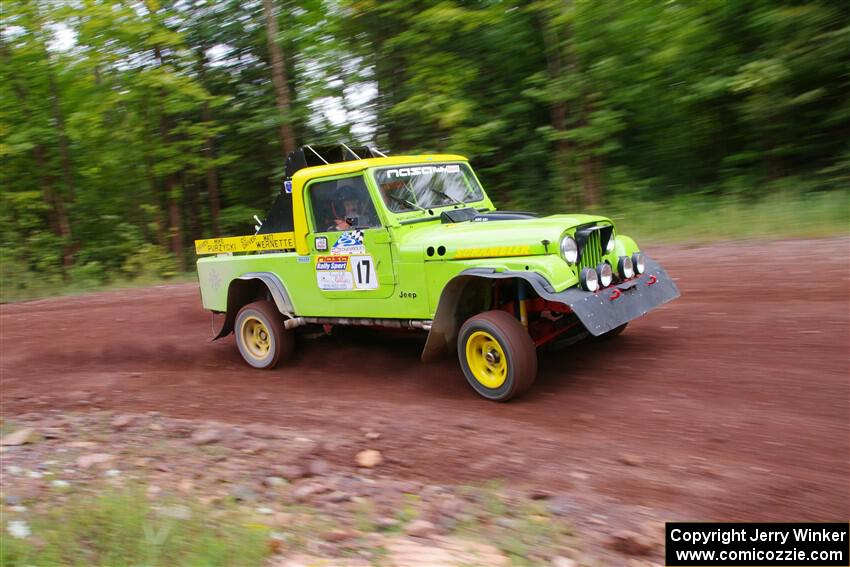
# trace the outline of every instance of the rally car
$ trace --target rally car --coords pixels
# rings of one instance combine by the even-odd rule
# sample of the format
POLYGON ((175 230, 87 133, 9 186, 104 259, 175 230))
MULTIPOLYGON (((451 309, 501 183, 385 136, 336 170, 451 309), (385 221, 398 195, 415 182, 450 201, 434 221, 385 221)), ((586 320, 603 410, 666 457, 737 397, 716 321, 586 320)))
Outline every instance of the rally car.
POLYGON ((538 215, 534 213, 496 210, 465 157, 454 155, 416 155, 387 157, 373 148, 340 146, 306 146, 292 153, 286 163, 286 180, 270 211, 252 235, 196 241, 197 265, 203 306, 223 316, 215 339, 235 333, 236 345, 248 366, 269 370, 294 354, 296 329, 303 326, 355 325, 400 328, 428 334, 421 357, 425 362, 455 350, 466 380, 477 393, 490 400, 507 401, 532 386, 537 373, 537 349, 546 345, 571 343, 586 338, 609 338, 621 333, 629 321, 680 295, 668 274, 605 216, 578 214, 538 215))

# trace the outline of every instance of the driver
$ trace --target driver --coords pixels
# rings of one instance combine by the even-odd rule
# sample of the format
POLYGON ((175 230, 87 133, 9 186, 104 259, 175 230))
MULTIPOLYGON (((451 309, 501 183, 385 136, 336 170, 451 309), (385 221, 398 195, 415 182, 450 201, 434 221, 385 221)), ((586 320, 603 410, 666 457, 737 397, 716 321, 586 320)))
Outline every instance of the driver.
POLYGON ((334 217, 333 225, 329 228, 332 230, 348 230, 354 228, 371 226, 372 219, 369 217, 361 197, 355 189, 348 184, 338 188, 334 199, 332 203, 332 209, 334 217))

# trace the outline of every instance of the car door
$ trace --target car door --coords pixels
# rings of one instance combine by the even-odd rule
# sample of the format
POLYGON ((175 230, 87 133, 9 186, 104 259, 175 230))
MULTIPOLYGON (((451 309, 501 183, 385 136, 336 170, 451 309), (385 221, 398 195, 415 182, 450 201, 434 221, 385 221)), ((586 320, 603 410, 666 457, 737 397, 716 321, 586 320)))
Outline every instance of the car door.
POLYGON ((312 266, 315 273, 315 282, 321 294, 329 298, 354 299, 385 298, 392 294, 395 287, 390 234, 382 222, 362 173, 362 175, 328 178, 311 181, 306 187, 307 209, 310 213, 311 233, 309 240, 312 266))

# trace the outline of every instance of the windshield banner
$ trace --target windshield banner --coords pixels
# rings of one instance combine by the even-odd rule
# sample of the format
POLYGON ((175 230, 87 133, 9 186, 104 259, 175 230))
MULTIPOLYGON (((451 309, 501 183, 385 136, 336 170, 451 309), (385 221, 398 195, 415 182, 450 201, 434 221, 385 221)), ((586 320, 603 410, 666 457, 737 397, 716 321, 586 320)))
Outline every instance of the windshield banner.
POLYGON ((450 164, 448 165, 427 166, 417 167, 410 167, 384 170, 388 178, 394 177, 409 177, 419 175, 429 175, 437 173, 460 173, 460 166, 455 164, 450 164))

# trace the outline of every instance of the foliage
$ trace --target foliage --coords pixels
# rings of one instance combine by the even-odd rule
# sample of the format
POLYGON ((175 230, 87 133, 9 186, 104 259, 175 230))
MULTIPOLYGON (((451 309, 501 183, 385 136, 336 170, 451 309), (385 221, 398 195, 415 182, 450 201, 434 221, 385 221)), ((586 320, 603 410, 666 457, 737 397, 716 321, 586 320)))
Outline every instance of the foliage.
POLYGON ((145 273, 162 277, 189 270, 192 239, 248 232, 280 188, 283 166, 281 124, 289 126, 298 144, 343 141, 370 142, 394 153, 443 150, 468 154, 494 200, 504 206, 550 212, 582 208, 607 210, 634 203, 656 211, 658 203, 758 203, 779 192, 806 202, 829 190, 846 200, 850 183, 850 14, 840 4, 821 0, 760 0, 753 2, 642 2, 638 0, 468 0, 304 0, 161 2, 9 0, 0 14, 0 242, 4 291, 79 280, 93 284, 145 273), (280 47, 286 85, 274 85, 269 45, 280 47), (280 30, 270 43, 264 2, 280 30))
POLYGON ((150 243, 145 243, 140 245, 138 249, 128 255, 122 267, 122 270, 127 278, 131 279, 146 278, 170 278, 175 276, 177 272, 173 257, 160 247, 150 243))

